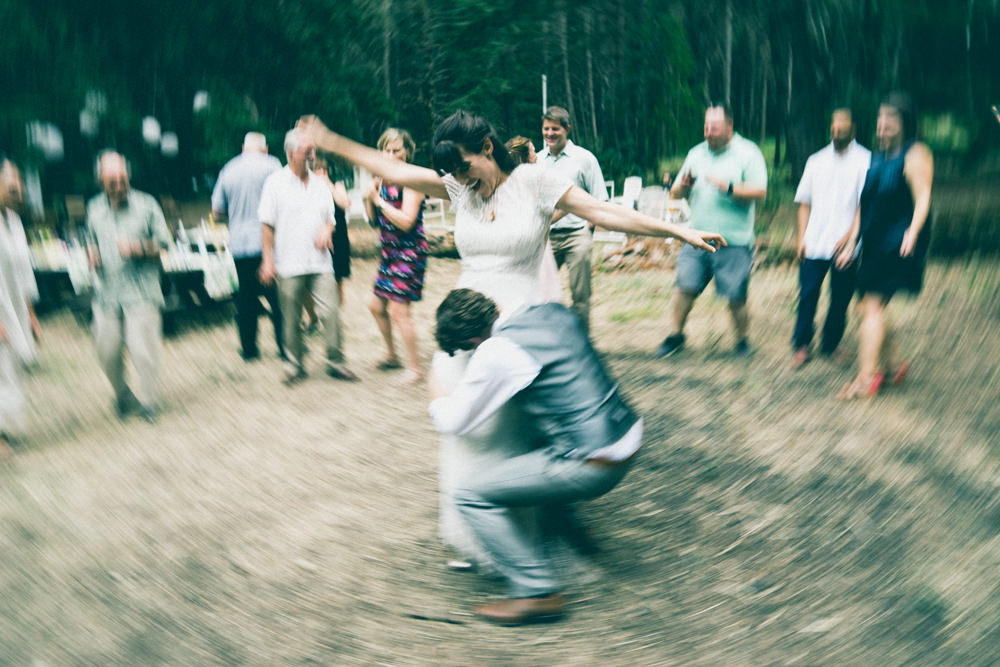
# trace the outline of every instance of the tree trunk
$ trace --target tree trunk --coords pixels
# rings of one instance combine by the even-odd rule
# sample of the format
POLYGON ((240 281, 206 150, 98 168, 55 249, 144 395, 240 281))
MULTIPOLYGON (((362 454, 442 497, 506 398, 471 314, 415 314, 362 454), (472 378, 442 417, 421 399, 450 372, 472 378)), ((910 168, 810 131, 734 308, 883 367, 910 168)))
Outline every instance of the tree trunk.
POLYGON ((974 5, 974 0, 969 0, 967 18, 965 31, 966 49, 967 91, 967 101, 969 118, 975 118, 975 110, 973 90, 973 79, 971 55, 971 33, 974 5))
POLYGON ((724 70, 723 74, 724 82, 723 89, 724 101, 728 104, 732 105, 731 88, 732 60, 733 23, 732 0, 725 0, 724 15, 724 32, 725 36, 724 53, 724 70))
POLYGON ((587 44, 586 51, 587 80, 588 94, 589 110, 592 134, 590 144, 592 150, 598 150, 598 141, 594 81, 593 57, 592 42, 592 9, 586 9, 583 13, 585 43, 587 44))
POLYGON ((567 3, 565 0, 561 3, 558 18, 558 27, 563 68, 566 100, 566 107, 569 112, 572 124, 577 122, 573 99, 570 72, 568 40, 568 10, 567 3))
POLYGON ((765 68, 762 78, 760 122, 759 133, 759 143, 763 143, 766 138, 767 104, 768 83, 769 73, 765 68))
POLYGON ((382 65, 384 84, 384 91, 387 99, 391 99, 391 54, 393 31, 392 8, 392 0, 383 0, 383 58, 382 65))

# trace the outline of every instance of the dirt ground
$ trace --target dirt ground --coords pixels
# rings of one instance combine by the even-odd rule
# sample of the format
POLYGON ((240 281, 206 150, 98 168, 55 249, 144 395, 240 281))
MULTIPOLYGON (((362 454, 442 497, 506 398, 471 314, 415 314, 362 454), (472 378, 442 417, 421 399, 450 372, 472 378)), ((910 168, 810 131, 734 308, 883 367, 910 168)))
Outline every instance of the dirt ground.
MULTIPOLYGON (((349 360, 363 381, 341 384, 317 372, 296 388, 282 387, 269 324, 262 318, 263 361, 246 365, 238 355, 235 328, 225 310, 183 318, 164 346, 162 382, 164 409, 158 424, 117 420, 86 329, 64 311, 45 318, 42 366, 26 379, 31 427, 0 474, 0 663, 7 665, 844 665, 986 665, 1000 662, 1000 364, 1000 263, 981 259, 931 267, 920 299, 894 301, 889 310, 914 361, 910 379, 873 400, 841 404, 831 398, 851 371, 817 359, 795 373, 789 367, 796 279, 791 267, 762 268, 752 279, 753 354, 747 361, 730 358, 731 336, 724 303, 707 296, 697 302, 689 324, 687 349, 665 362, 651 355, 663 336, 672 277, 662 272, 596 274, 593 337, 625 391, 647 420, 647 438, 636 467, 617 489, 582 509, 602 551, 567 582, 572 614, 560 624, 498 628, 474 619, 470 608, 503 593, 499 583, 444 567, 450 555, 436 537, 437 441, 426 415, 424 387, 398 387, 373 367, 382 350, 365 305, 375 263, 355 260, 345 305, 349 360)), ((458 276, 456 260, 435 259, 430 266, 426 299, 414 308, 424 356, 429 360, 432 311, 458 276)), ((852 319, 846 344, 856 345, 856 319, 852 319)))

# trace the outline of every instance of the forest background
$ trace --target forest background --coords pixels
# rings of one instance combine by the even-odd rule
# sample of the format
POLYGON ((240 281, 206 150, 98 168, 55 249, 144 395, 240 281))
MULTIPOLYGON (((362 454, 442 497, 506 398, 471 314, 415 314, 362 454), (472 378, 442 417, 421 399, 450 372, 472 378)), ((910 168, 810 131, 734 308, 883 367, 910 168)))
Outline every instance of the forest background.
POLYGON ((687 150, 701 139, 702 111, 709 101, 730 100, 737 131, 762 145, 770 165, 771 189, 761 217, 764 221, 789 204, 806 157, 827 141, 830 110, 843 104, 855 108, 859 141, 871 147, 878 100, 889 91, 903 88, 914 96, 921 117, 921 133, 936 155, 937 254, 1000 250, 1000 236, 994 229, 1000 207, 994 194, 1000 173, 1000 58, 1000 2, 994 0, 943 2, 900 0, 640 0, 553 0, 545 4, 519 0, 282 0, 272 3, 178 0, 168 3, 139 0, 0 0, 0 60, 0 148, 39 176, 46 206, 58 218, 63 195, 94 193, 93 157, 103 147, 114 146, 131 158, 135 187, 184 200, 203 197, 221 165, 237 152, 244 132, 257 129, 268 135, 272 153, 280 155, 283 134, 302 113, 317 113, 336 130, 371 145, 387 125, 409 128, 419 145, 416 161, 427 165, 434 125, 459 107, 477 111, 493 121, 503 136, 523 134, 539 142, 544 76, 547 102, 567 107, 575 120, 572 139, 596 152, 607 179, 637 175, 657 184, 663 169, 676 169, 687 150), (41 123, 56 125, 62 136, 62 150, 48 149, 41 123), (156 119, 155 140, 143 140, 145 118, 156 119))

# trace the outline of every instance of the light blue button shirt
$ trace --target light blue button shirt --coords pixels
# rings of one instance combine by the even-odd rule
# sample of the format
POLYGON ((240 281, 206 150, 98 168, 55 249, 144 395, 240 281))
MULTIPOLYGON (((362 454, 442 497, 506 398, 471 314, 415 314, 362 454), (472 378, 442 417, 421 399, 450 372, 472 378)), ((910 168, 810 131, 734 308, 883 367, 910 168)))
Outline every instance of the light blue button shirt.
MULTIPOLYGON (((600 165, 596 157, 590 151, 579 146, 568 140, 563 150, 556 156, 550 153, 548 146, 538 153, 538 163, 548 169, 553 170, 601 201, 608 201, 609 197, 600 165)), ((587 222, 572 214, 567 214, 554 224, 551 228, 568 230, 584 228, 587 222)))
POLYGON ((234 258, 239 258, 260 256, 262 251, 261 223, 257 213, 264 183, 271 174, 281 169, 281 162, 273 156, 257 152, 248 152, 233 158, 222 169, 212 194, 212 210, 227 213, 231 252, 234 258))

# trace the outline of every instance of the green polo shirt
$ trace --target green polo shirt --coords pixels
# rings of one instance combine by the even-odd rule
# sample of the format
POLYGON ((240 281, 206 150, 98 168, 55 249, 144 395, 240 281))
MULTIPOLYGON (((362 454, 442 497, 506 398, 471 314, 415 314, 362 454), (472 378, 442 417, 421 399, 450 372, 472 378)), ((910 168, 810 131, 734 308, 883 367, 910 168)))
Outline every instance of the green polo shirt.
POLYGON ((750 246, 754 240, 755 202, 742 200, 730 196, 708 181, 707 177, 713 177, 724 182, 743 184, 758 189, 764 189, 767 185, 767 173, 765 161, 759 148, 752 142, 735 133, 728 145, 720 153, 713 153, 704 141, 690 150, 679 173, 691 173, 697 178, 688 198, 691 210, 691 224, 698 229, 722 234, 729 245, 750 246))
POLYGON ((160 282, 161 262, 159 256, 135 258, 124 258, 119 251, 119 241, 155 240, 162 249, 168 248, 172 240, 160 206, 152 196, 132 189, 123 208, 114 210, 106 194, 97 195, 87 203, 87 228, 89 244, 97 248, 100 258, 94 294, 95 303, 104 306, 124 306, 147 303, 163 307, 164 301, 160 282))

